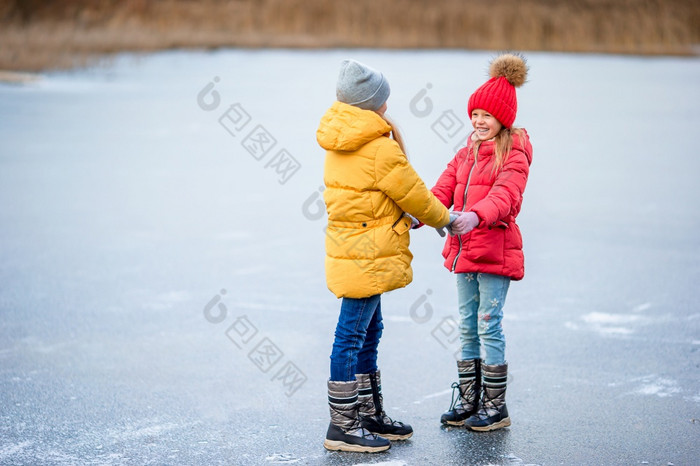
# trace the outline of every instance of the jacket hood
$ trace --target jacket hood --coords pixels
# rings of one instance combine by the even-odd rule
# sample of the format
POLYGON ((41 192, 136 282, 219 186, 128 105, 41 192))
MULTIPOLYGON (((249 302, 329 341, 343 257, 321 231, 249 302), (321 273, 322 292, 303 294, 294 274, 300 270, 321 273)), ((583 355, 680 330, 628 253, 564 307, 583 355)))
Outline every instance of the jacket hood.
POLYGON ((526 156, 528 161, 528 165, 532 164, 533 151, 529 136, 527 132, 524 128, 520 128, 521 133, 521 137, 515 136, 513 139, 513 147, 521 150, 526 156))
POLYGON ((316 134, 319 145, 326 150, 343 151, 355 151, 369 142, 390 132, 392 128, 383 118, 374 111, 365 110, 337 101, 329 109, 322 118, 316 134))

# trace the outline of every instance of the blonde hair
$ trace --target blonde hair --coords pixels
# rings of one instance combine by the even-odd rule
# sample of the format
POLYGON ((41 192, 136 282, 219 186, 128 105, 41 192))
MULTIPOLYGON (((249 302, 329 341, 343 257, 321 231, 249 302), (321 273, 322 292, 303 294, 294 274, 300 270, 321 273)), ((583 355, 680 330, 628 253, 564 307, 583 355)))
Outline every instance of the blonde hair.
POLYGON ((397 126, 390 118, 383 114, 382 118, 390 125, 392 129, 391 133, 392 137, 397 143, 404 154, 408 157, 405 147, 404 139, 400 131, 397 126))
MULTIPOLYGON (((511 151, 513 142, 513 135, 517 135, 518 137, 522 137, 522 130, 518 128, 507 128, 504 126, 495 137, 494 146, 494 155, 495 159, 492 170, 492 175, 501 170, 511 151)), ((478 138, 474 144, 474 154, 475 160, 482 141, 478 138)))

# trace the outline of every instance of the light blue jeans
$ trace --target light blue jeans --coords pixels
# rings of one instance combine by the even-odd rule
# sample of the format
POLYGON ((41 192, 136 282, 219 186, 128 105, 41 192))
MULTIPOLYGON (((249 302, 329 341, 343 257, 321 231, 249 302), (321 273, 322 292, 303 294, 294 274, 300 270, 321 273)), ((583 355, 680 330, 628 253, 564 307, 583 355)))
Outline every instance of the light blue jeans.
POLYGON ((458 301, 460 316, 460 338, 462 350, 462 360, 468 360, 483 357, 484 364, 493 365, 500 365, 505 363, 505 339, 502 329, 503 308, 511 278, 483 273, 459 273, 457 277, 458 301))

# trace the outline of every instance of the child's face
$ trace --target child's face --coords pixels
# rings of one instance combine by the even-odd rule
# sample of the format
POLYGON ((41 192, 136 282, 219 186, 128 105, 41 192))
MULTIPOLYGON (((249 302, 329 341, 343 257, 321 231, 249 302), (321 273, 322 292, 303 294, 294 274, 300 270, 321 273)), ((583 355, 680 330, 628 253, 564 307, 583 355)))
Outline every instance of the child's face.
POLYGON ((384 115, 388 107, 386 102, 384 102, 384 103, 380 108, 375 111, 377 113, 381 116, 385 116, 384 115))
POLYGON ((498 134, 502 127, 502 124, 494 117, 489 113, 482 109, 473 109, 471 116, 471 122, 477 136, 480 140, 485 141, 492 139, 498 134))

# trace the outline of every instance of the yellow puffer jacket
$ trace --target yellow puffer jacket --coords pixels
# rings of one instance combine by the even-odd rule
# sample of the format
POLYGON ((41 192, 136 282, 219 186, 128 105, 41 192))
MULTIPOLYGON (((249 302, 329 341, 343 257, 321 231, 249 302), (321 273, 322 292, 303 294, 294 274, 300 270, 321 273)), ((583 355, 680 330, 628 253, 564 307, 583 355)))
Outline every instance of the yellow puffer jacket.
POLYGON ((412 222, 402 214, 409 213, 427 225, 441 227, 449 223, 449 212, 426 187, 412 167, 396 142, 388 137, 392 127, 375 112, 362 109, 336 101, 322 118, 317 133, 318 143, 327 150, 324 174, 325 190, 324 195, 328 216, 328 225, 326 237, 326 275, 328 288, 338 297, 364 298, 406 286, 412 281, 411 261, 413 256, 409 250, 409 232, 412 222))

